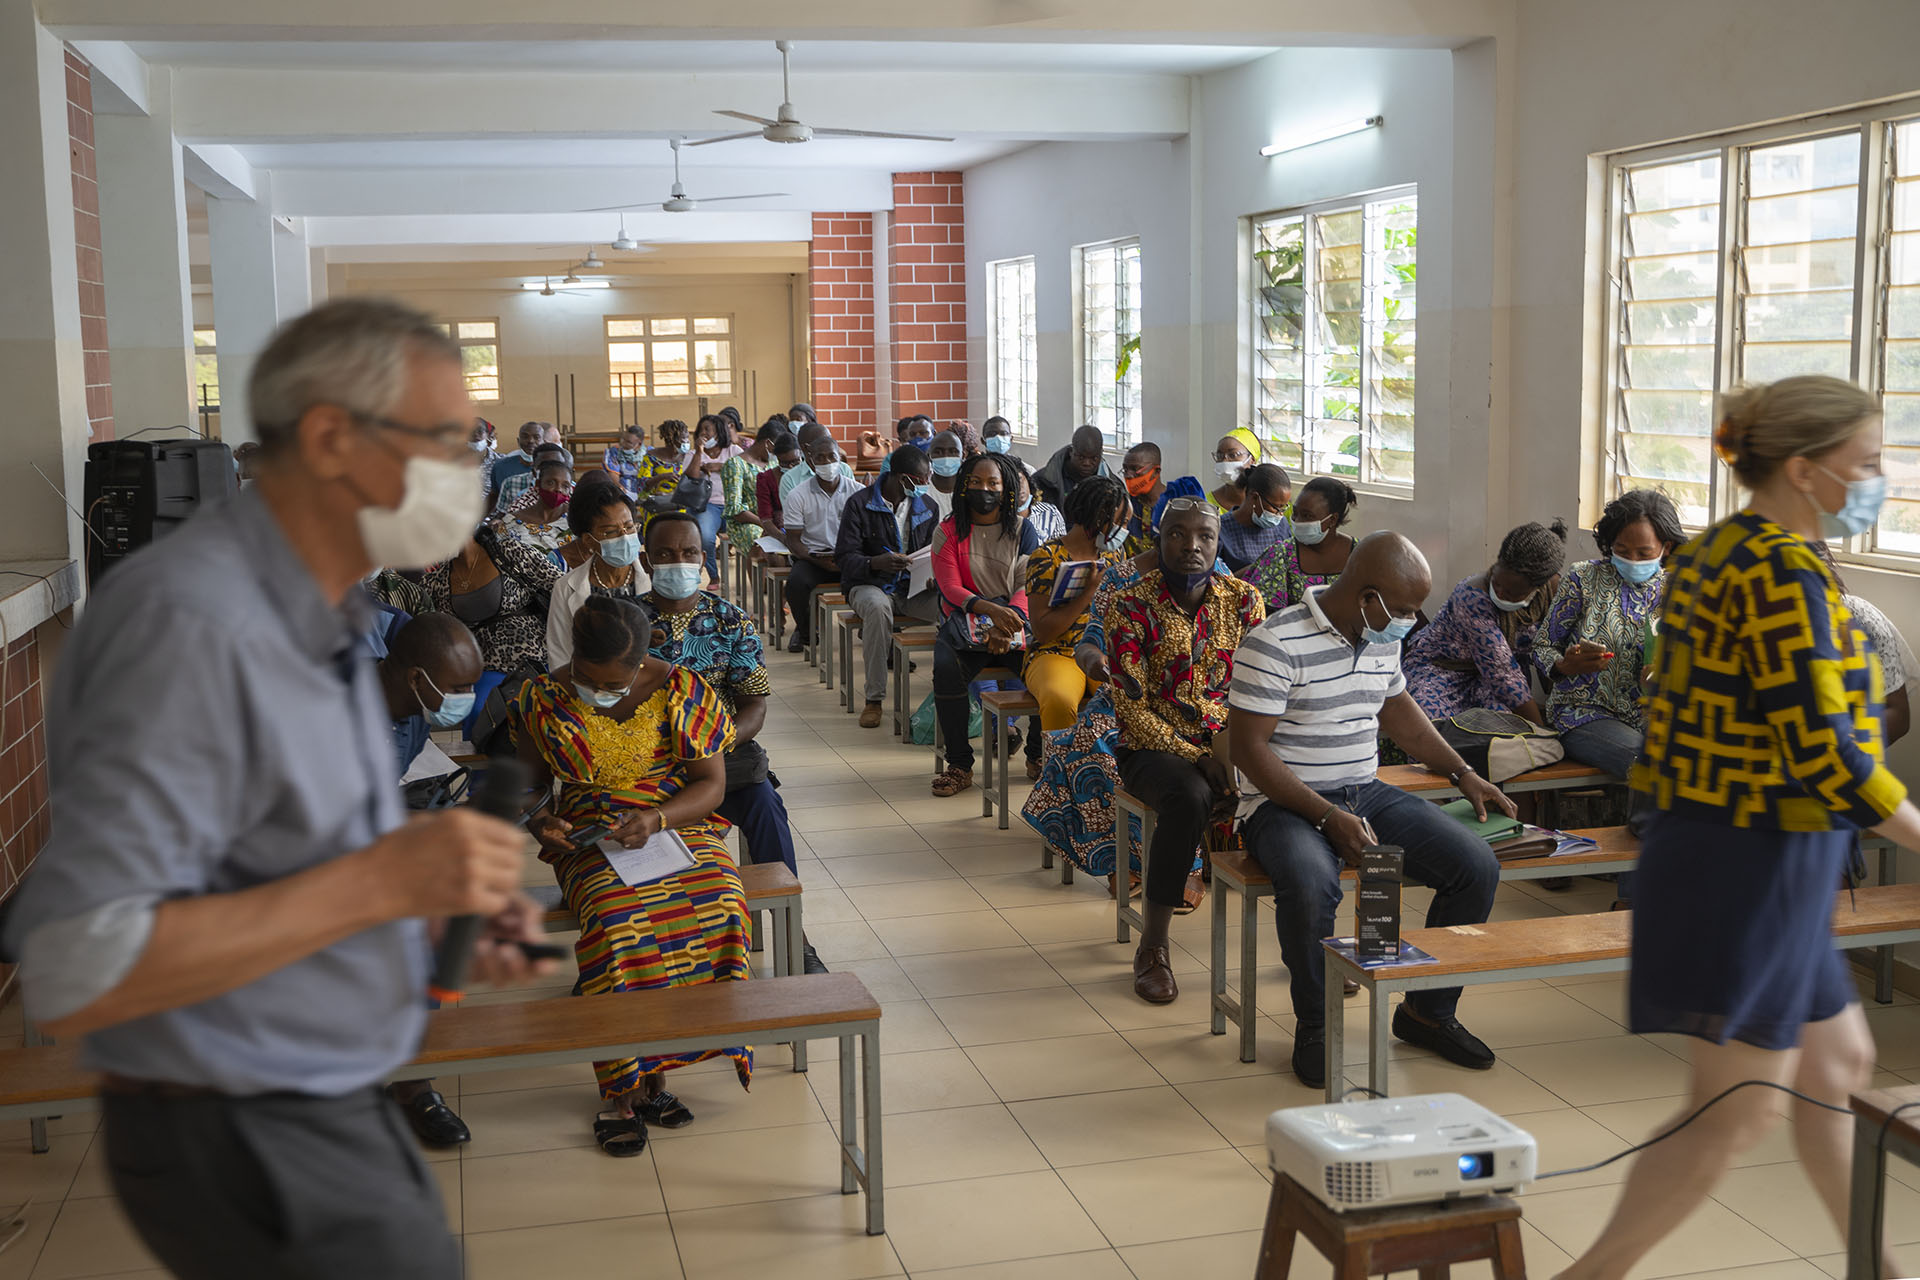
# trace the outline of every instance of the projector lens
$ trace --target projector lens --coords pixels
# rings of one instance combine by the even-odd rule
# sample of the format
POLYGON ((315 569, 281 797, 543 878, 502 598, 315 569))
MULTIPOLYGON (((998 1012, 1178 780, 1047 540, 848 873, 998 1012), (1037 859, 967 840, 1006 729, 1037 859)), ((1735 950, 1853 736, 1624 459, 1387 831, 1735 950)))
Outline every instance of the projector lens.
POLYGON ((1462 1180, 1475 1180, 1489 1178, 1493 1170, 1493 1159, 1491 1152, 1462 1154, 1458 1158, 1458 1167, 1462 1180))

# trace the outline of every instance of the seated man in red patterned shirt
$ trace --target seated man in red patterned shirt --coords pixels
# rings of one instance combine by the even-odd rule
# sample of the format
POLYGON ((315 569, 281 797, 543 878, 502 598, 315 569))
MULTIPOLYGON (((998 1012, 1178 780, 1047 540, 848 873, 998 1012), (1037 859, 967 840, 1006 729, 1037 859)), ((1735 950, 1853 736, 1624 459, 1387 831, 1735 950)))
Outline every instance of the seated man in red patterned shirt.
POLYGON ((1158 532, 1159 566, 1111 597, 1105 623, 1119 738, 1116 758, 1124 786, 1157 813, 1145 869, 1144 927, 1133 965, 1136 994, 1153 1004, 1171 1003, 1179 993, 1169 964, 1168 931, 1173 914, 1187 896, 1187 873, 1210 820, 1231 815, 1237 798, 1227 757, 1225 730, 1233 654, 1248 631, 1265 618, 1264 602, 1247 582, 1214 573, 1219 531, 1219 513, 1203 498, 1176 498, 1167 504, 1158 532))

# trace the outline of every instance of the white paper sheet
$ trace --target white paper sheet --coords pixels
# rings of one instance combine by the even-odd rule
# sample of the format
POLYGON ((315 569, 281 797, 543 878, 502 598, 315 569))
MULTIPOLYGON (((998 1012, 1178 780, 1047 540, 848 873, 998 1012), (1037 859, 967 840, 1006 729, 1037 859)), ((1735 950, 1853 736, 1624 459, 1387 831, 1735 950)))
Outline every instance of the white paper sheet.
POLYGON ((927 587, 932 579, 932 549, 930 545, 908 555, 909 567, 909 597, 917 595, 927 587))
POLYGON ((787 554, 789 550, 785 542, 779 538, 771 535, 765 535, 756 539, 755 547, 770 554, 787 554))
POLYGON ((636 887, 694 867, 695 860, 683 839, 674 831, 668 830, 655 835, 638 847, 622 847, 609 838, 598 846, 614 870, 629 887, 636 887))
POLYGON ((403 786, 416 780, 439 777, 453 773, 458 767, 439 745, 429 739, 401 780, 403 786))

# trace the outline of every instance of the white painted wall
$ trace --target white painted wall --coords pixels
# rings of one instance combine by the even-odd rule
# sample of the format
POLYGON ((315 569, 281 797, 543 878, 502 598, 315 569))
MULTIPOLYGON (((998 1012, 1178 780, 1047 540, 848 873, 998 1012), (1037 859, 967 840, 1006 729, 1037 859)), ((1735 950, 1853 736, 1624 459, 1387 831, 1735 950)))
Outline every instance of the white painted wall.
MULTIPOLYGON (((395 297, 443 318, 498 318, 502 353, 502 402, 479 405, 481 413, 500 428, 504 439, 524 420, 554 420, 554 375, 560 375, 562 422, 572 415, 582 430, 611 431, 619 425, 619 408, 609 392, 603 321, 606 316, 689 313, 732 315, 736 366, 741 372, 734 395, 713 399, 711 409, 734 403, 753 426, 776 409, 783 410, 797 398, 794 311, 790 306, 788 278, 783 275, 704 276, 597 291, 568 292, 549 297, 497 284, 478 284, 474 274, 434 279, 401 279, 335 268, 333 295, 372 294, 395 297), (568 403, 568 374, 572 374, 578 413, 568 403), (757 375, 757 402, 749 392, 748 371, 757 375)), ((649 426, 670 417, 693 423, 699 408, 690 397, 640 401, 639 419, 649 426)), ((795 276, 793 288, 805 297, 805 275, 795 276)))

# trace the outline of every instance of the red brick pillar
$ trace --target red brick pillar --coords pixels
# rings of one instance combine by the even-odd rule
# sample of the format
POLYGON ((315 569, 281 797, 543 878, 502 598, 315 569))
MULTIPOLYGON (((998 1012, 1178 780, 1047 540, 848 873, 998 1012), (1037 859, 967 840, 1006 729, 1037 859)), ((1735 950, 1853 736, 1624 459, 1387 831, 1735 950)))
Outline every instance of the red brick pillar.
POLYGON ((853 445, 861 431, 875 428, 876 415, 873 234, 874 214, 865 212, 813 213, 809 265, 811 404, 844 447, 853 445))
POLYGON ((87 405, 92 441, 111 440, 114 434, 97 178, 95 159, 90 65, 69 46, 65 51, 71 170, 87 405))
POLYGON ((965 417, 968 411, 968 369, 962 175, 956 171, 893 174, 894 206, 889 252, 889 279, 892 356, 892 418, 923 412, 938 420, 965 417))

